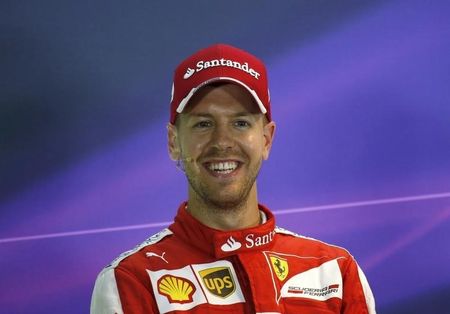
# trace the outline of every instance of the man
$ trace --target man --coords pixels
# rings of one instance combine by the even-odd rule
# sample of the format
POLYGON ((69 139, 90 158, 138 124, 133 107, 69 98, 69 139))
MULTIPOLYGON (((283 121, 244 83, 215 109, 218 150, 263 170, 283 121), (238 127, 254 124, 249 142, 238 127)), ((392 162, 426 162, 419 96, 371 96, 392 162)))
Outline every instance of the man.
POLYGON ((99 274, 95 285, 90 313, 315 313, 375 313, 374 300, 366 278, 351 255, 343 249, 275 227, 275 220, 268 208, 258 204, 256 178, 263 160, 268 159, 276 125, 272 120, 266 70, 264 64, 251 54, 228 45, 218 44, 199 51, 182 62, 175 71, 172 93, 170 122, 168 126, 168 143, 170 157, 177 162, 184 171, 188 181, 188 201, 181 204, 173 224, 132 250, 123 254, 99 274))

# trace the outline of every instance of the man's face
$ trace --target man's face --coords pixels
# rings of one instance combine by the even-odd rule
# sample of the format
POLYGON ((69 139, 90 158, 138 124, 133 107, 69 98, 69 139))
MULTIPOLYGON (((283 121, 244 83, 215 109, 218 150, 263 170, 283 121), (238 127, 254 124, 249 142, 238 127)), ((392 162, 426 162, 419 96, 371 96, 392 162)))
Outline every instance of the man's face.
POLYGON ((264 116, 259 110, 251 95, 243 87, 233 84, 219 84, 205 87, 198 91, 190 101, 183 114, 179 114, 176 127, 169 124, 169 149, 172 159, 183 161, 187 178, 189 182, 189 198, 195 197, 207 204, 219 208, 237 207, 246 201, 250 193, 256 194, 255 180, 261 166, 262 160, 268 158, 275 127, 273 122, 267 123, 264 116))

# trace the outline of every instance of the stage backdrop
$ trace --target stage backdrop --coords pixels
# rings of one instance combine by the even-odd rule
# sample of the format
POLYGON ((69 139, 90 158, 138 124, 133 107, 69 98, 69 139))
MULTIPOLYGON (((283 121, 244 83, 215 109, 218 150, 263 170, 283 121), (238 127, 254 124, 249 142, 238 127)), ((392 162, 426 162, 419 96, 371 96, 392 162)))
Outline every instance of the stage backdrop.
POLYGON ((258 184, 260 200, 277 214, 277 224, 298 233, 345 247, 356 257, 372 285, 379 313, 448 313, 450 309, 450 178, 450 2, 446 1, 179 1, 10 1, 0 3, 0 307, 2 313, 88 313, 94 281, 99 271, 121 252, 126 251, 169 224, 180 202, 186 199, 187 190, 184 176, 167 157, 166 138, 172 71, 182 58, 207 45, 222 42, 239 46, 261 57, 268 65, 274 118, 278 126, 272 155, 263 165, 258 184))

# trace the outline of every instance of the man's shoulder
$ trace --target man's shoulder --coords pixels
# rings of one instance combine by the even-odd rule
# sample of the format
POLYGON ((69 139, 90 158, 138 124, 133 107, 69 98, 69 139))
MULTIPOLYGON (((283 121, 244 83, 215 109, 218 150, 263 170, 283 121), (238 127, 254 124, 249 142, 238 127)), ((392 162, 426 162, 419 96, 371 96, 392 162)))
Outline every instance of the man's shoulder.
POLYGON ((283 245, 292 247, 295 250, 299 250, 305 253, 309 253, 319 255, 323 255, 341 257, 352 257, 348 250, 340 246, 332 244, 310 237, 302 235, 296 233, 283 228, 277 226, 275 229, 276 234, 283 238, 283 245))
POLYGON ((124 252, 114 259, 110 264, 105 267, 105 269, 113 269, 121 265, 126 261, 131 264, 134 264, 148 257, 148 255, 145 251, 149 248, 157 248, 163 244, 164 240, 167 240, 174 233, 168 228, 166 228, 151 236, 144 241, 134 247, 134 248, 124 252))

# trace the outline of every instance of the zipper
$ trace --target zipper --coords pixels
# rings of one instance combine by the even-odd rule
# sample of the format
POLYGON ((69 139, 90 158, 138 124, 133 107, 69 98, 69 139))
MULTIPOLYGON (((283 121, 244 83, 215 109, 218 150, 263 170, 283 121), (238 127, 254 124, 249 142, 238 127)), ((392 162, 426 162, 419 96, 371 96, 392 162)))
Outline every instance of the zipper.
POLYGON ((230 261, 233 265, 243 294, 246 302, 244 304, 244 313, 255 314, 255 309, 252 291, 248 275, 243 266, 237 255, 232 255, 234 256, 230 256, 230 261))

